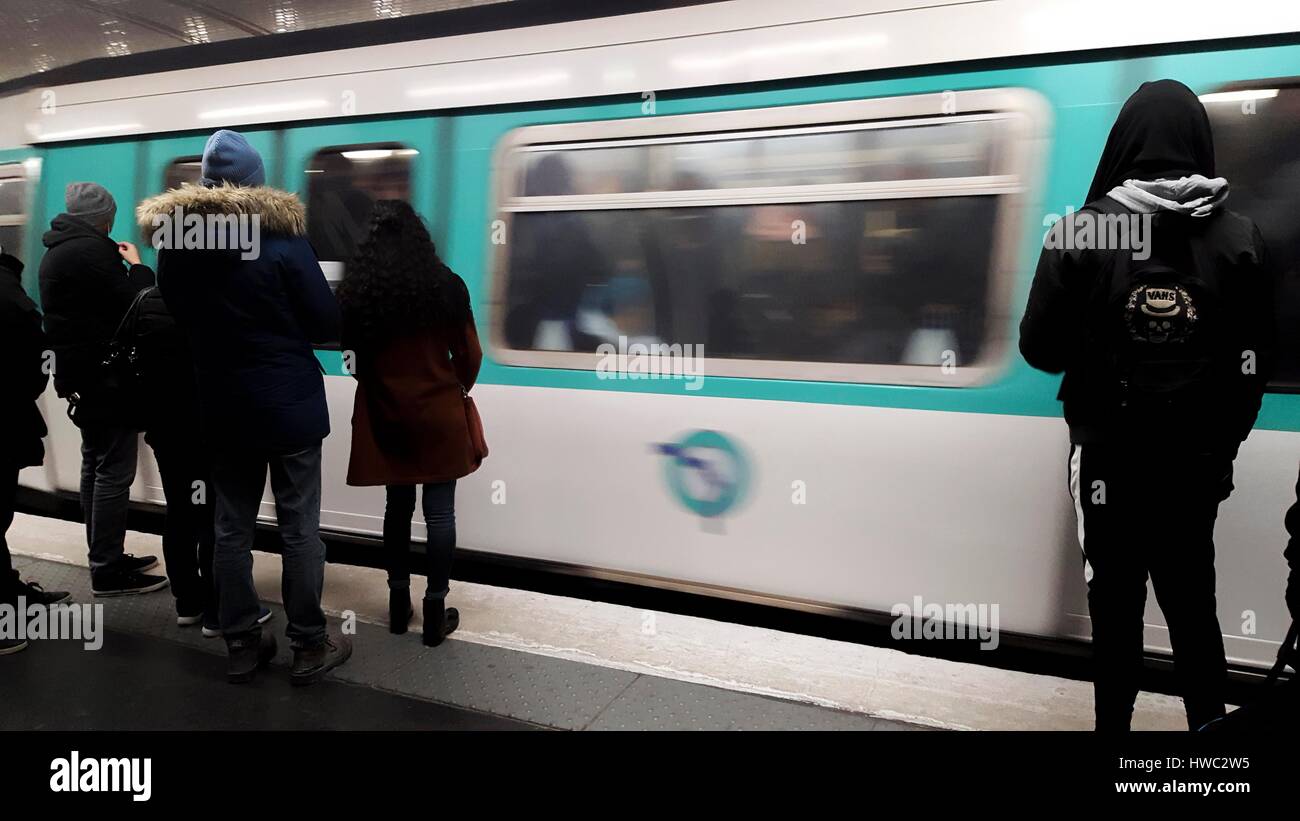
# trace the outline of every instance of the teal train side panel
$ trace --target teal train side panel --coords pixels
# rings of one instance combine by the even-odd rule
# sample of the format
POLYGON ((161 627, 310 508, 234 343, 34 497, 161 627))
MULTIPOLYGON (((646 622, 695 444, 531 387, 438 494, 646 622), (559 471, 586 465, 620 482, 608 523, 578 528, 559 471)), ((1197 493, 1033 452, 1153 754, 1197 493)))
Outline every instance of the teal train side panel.
MULTIPOLYGON (((1014 295, 999 330, 1012 346, 1001 373, 986 386, 953 388, 709 377, 693 395, 962 412, 1049 416, 1061 415, 1055 396, 1059 378, 1032 370, 1014 351, 1018 324, 1045 229, 1044 218, 1081 204, 1112 121, 1126 97, 1144 80, 1173 76, 1201 93, 1232 81, 1300 75, 1300 46, 1288 45, 1236 50, 1211 50, 1146 57, 878 78, 869 76, 784 82, 717 91, 664 92, 657 96, 655 115, 643 115, 641 96, 419 115, 407 115, 250 131, 267 161, 269 180, 305 195, 307 162, 318 149, 334 146, 396 141, 419 150, 412 174, 412 201, 427 220, 444 259, 467 280, 483 335, 491 324, 489 294, 492 162, 497 143, 512 129, 531 125, 729 110, 999 87, 1021 87, 1037 92, 1049 102, 1053 122, 1040 177, 1030 181, 1031 202, 1017 247, 1014 295)), ((61 209, 63 185, 77 179, 95 179, 110 188, 119 201, 118 234, 124 234, 127 204, 159 191, 165 166, 178 157, 199 154, 207 134, 190 134, 139 140, 123 140, 0 153, 0 161, 36 155, 46 158, 41 187, 44 222, 61 209)), ((678 393, 683 386, 671 381, 599 380, 593 372, 508 366, 494 359, 489 344, 481 378, 485 383, 591 390, 678 393)), ((1266 398, 1257 427, 1300 432, 1300 396, 1273 394, 1266 398)), ((335 353, 320 356, 331 374, 343 375, 341 358, 335 353)), ((39 258, 27 252, 33 277, 39 258)))

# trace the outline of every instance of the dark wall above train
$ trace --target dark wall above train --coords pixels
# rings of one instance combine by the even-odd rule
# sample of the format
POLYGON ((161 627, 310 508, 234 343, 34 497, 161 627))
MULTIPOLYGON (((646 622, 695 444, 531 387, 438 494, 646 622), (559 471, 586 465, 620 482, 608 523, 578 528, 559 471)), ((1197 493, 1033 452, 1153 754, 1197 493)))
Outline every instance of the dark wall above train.
POLYGON ((571 21, 700 4, 707 0, 604 0, 594 3, 565 0, 223 0, 219 3, 194 0, 8 0, 0 6, 0 26, 5 47, 0 50, 0 95, 32 87, 56 85, 315 52, 571 21))

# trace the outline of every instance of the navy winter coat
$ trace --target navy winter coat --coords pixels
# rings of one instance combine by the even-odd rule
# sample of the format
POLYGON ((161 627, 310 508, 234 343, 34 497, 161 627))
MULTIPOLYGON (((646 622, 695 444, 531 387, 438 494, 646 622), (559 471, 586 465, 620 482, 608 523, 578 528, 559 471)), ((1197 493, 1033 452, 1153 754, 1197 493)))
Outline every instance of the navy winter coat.
POLYGON ((305 210, 295 195, 269 188, 226 186, 209 189, 187 185, 144 202, 136 212, 144 232, 151 238, 178 214, 234 215, 246 221, 244 239, 251 239, 251 216, 259 219, 257 257, 245 260, 233 234, 225 241, 226 248, 196 247, 188 240, 180 248, 161 246, 158 264, 159 286, 166 305, 190 337, 195 361, 205 435, 211 446, 280 454, 291 453, 319 444, 330 430, 322 372, 312 345, 338 341, 339 311, 307 236, 305 210))

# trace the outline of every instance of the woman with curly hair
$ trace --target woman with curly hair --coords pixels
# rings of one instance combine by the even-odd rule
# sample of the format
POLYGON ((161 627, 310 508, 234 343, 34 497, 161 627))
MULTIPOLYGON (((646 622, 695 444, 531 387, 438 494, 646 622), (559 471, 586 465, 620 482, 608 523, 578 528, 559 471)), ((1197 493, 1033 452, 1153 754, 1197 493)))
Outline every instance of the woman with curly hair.
POLYGON ((412 617, 408 563, 417 486, 422 486, 422 506, 427 529, 428 586, 423 605, 423 644, 435 647, 459 625, 459 612, 445 607, 452 556, 456 542, 454 504, 456 480, 476 470, 481 460, 472 436, 465 400, 477 377, 482 356, 465 283, 442 262, 423 222, 408 203, 383 199, 375 204, 369 230, 337 291, 343 320, 342 346, 357 382, 352 423, 352 446, 347 479, 349 486, 386 486, 384 540, 390 592, 390 631, 404 634, 412 617))

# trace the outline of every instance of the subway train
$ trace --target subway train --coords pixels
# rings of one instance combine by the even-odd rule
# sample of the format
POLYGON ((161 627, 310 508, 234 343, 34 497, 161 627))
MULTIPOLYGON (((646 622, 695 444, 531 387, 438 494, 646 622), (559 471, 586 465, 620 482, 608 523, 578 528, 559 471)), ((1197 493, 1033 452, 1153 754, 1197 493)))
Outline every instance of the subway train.
MULTIPOLYGON (((476 397, 492 455, 457 491, 460 547, 549 570, 842 616, 891 613, 900 605, 996 605, 1001 631, 1057 641, 1089 638, 1082 560, 1066 478, 1067 437, 1053 377, 1031 369, 1017 353, 1017 326, 1047 226, 1081 201, 1120 104, 1144 81, 1172 76, 1201 94, 1215 128, 1219 172, 1233 183, 1229 205, 1257 220, 1285 279, 1283 361, 1235 467, 1235 491, 1217 521, 1219 611, 1231 661, 1251 668, 1270 662, 1286 629, 1283 515, 1292 498, 1300 452, 1300 305, 1300 34, 1300 8, 1273 3, 854 2, 848 0, 713 4, 359 47, 30 86, 0 98, 0 242, 27 260, 26 287, 35 297, 41 235, 73 180, 98 180, 121 204, 115 236, 147 245, 151 237, 131 221, 130 204, 196 178, 205 138, 219 126, 240 129, 265 156, 269 183, 298 193, 309 209, 310 234, 328 278, 338 282, 375 199, 407 198, 426 219, 445 261, 468 282, 486 354, 476 397), (636 342, 682 346, 683 356, 637 364, 636 342)), ((380 535, 384 492, 345 485, 353 391, 346 351, 321 349, 333 430, 326 442, 322 526, 328 534, 380 535)), ((50 428, 46 464, 20 476, 31 491, 68 497, 78 486, 79 438, 52 389, 41 401, 50 428)), ((162 504, 157 471, 144 447, 133 500, 162 504)), ((1153 653, 1169 651, 1162 616, 1149 596, 1146 643, 1153 653)), ((1169 443, 1152 438, 1153 478, 1169 443)))

